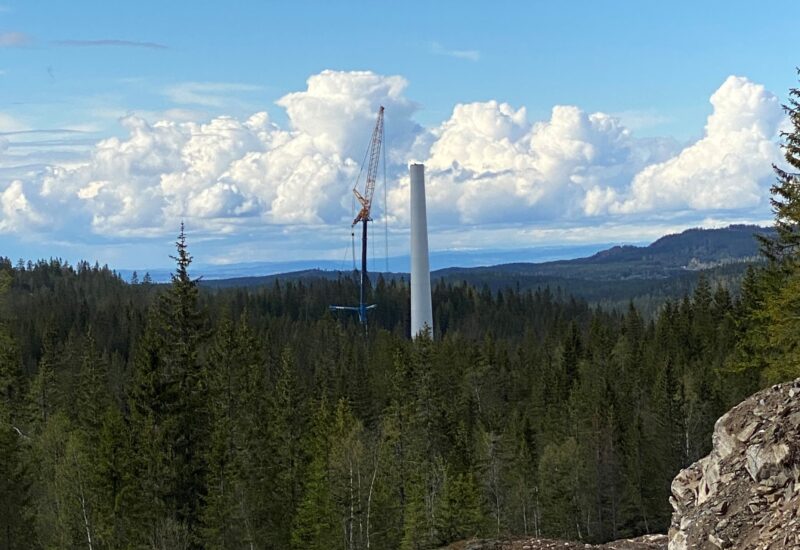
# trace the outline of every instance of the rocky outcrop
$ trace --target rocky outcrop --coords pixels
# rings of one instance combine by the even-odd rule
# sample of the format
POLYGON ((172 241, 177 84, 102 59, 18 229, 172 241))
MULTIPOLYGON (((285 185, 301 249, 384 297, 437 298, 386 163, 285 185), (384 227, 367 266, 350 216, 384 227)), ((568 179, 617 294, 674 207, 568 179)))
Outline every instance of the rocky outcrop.
POLYGON ((547 550, 551 549, 564 550, 667 550, 667 537, 663 535, 647 535, 633 539, 625 539, 598 545, 594 545, 577 542, 570 542, 536 538, 529 538, 510 540, 480 540, 462 541, 448 546, 445 550, 547 550))
POLYGON ((800 379, 793 382, 773 386, 754 395, 732 409, 718 420, 714 428, 712 453, 679 473, 672 483, 670 501, 674 510, 669 535, 669 550, 710 549, 785 549, 800 548, 800 379))

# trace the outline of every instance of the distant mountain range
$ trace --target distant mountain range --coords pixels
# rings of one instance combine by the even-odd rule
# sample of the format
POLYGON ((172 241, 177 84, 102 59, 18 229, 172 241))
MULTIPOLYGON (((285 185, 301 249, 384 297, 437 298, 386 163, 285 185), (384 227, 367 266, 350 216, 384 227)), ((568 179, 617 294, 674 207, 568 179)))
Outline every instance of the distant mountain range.
MULTIPOLYGON (((691 291, 700 273, 735 290, 747 266, 760 260, 757 235, 772 235, 773 229, 750 225, 733 225, 722 229, 690 229, 678 234, 667 235, 646 246, 613 246, 580 258, 538 262, 518 262, 476 267, 449 267, 432 271, 432 280, 453 283, 465 282, 480 287, 485 285, 494 291, 508 286, 523 289, 542 287, 556 288, 593 302, 616 307, 632 300, 645 309, 668 298, 679 296, 691 291)), ((332 279, 351 275, 352 271, 308 269, 282 273, 204 281, 204 286, 217 288, 271 284, 277 279, 290 280, 332 279)), ((408 273, 381 273, 387 279, 408 279, 408 273)))
MULTIPOLYGON (((454 266, 465 267, 473 267, 494 265, 518 262, 523 259, 528 262, 544 262, 588 256, 612 245, 607 243, 595 244, 561 245, 499 250, 473 250, 469 249, 457 250, 433 251, 430 255, 430 267, 435 270, 454 266)), ((192 265, 192 273, 201 276, 207 281, 212 280, 269 276, 316 270, 340 272, 349 270, 354 266, 350 257, 345 260, 303 260, 272 262, 251 262, 231 264, 204 264, 197 262, 192 265)), ((407 273, 410 269, 410 257, 405 255, 390 257, 387 262, 385 258, 370 258, 370 270, 398 273, 407 273)), ((139 279, 148 272, 155 282, 168 282, 173 268, 136 269, 139 279)), ((131 268, 117 271, 127 281, 134 272, 131 268)))
POLYGON ((717 285, 723 285, 736 294, 748 266, 761 261, 756 235, 772 235, 773 229, 746 225, 735 225, 720 229, 691 229, 678 234, 665 236, 647 246, 615 246, 584 258, 532 264, 518 263, 468 269, 453 268, 440 270, 433 274, 434 278, 450 282, 463 281, 476 286, 487 285, 493 290, 511 286, 522 289, 553 288, 609 308, 622 308, 632 301, 644 314, 653 314, 666 300, 682 297, 693 290, 701 274, 717 285))
MULTIPOLYGON (((677 272, 703 270, 731 264, 754 261, 758 259, 758 245, 753 236, 757 234, 770 234, 771 229, 752 225, 735 225, 720 229, 690 229, 678 234, 667 235, 646 246, 599 244, 564 245, 504 250, 452 250, 431 252, 430 262, 434 278, 475 277, 500 275, 504 278, 541 276, 548 277, 584 278, 594 280, 646 279, 671 277, 677 272)), ((351 271, 352 262, 325 260, 301 260, 280 262, 255 262, 224 265, 194 264, 192 272, 214 286, 254 285, 277 278, 294 278, 315 277, 334 278, 351 271)), ((388 258, 371 259, 371 268, 389 277, 398 277, 408 273, 410 261, 408 255, 388 258)), ((171 268, 137 270, 140 280, 147 271, 155 282, 168 282, 171 268)), ((131 277, 133 270, 118 270, 125 280, 131 277)))
POLYGON ((647 246, 615 246, 583 258, 537 263, 516 263, 467 269, 452 268, 436 271, 437 276, 452 277, 461 273, 468 273, 472 276, 482 273, 502 273, 505 277, 522 276, 538 276, 576 278, 593 280, 664 279, 682 272, 710 269, 733 264, 751 263, 759 260, 759 245, 755 235, 772 235, 772 229, 749 225, 733 225, 723 229, 690 229, 678 234, 667 235, 647 246))
MULTIPOLYGON (((755 235, 772 235, 773 229, 752 225, 734 225, 720 229, 690 229, 678 234, 667 235, 646 246, 622 245, 603 249, 585 257, 533 262, 517 262, 467 267, 447 267, 436 269, 431 273, 433 278, 457 279, 465 276, 470 279, 501 276, 505 279, 520 277, 550 277, 595 280, 662 279, 681 273, 711 269, 730 265, 751 263, 759 260, 759 245, 755 235)), ((259 275, 215 277, 205 281, 210 286, 247 286, 277 279, 293 279, 313 277, 336 278, 343 274, 349 274, 350 270, 334 269, 316 262, 307 262, 315 267, 259 275)), ((532 249, 540 257, 549 253, 555 256, 598 247, 587 245, 580 247, 552 247, 548 249, 532 249)), ((503 252, 484 252, 469 258, 471 263, 503 256, 503 252)), ((282 264, 245 264, 248 272, 260 265, 273 271, 282 264)), ((407 272, 392 272, 382 275, 392 278, 407 276, 407 272)), ((450 260, 467 259, 457 253, 445 253, 451 255, 450 260)), ((232 274, 246 269, 233 265, 232 274)), ((517 258, 522 251, 516 250, 514 254, 517 258)))

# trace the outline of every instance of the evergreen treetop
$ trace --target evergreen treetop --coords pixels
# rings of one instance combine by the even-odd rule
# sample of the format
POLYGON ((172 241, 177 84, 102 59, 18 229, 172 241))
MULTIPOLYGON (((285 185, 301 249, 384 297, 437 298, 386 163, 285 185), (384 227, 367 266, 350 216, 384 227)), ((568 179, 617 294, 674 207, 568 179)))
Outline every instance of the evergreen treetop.
POLYGON ((772 197, 771 202, 775 218, 776 238, 760 237, 763 253, 771 262, 782 263, 787 261, 796 262, 800 259, 800 88, 790 88, 788 101, 783 107, 791 125, 790 129, 781 132, 784 158, 789 167, 785 170, 777 165, 772 165, 776 175, 776 181, 771 188, 772 197))

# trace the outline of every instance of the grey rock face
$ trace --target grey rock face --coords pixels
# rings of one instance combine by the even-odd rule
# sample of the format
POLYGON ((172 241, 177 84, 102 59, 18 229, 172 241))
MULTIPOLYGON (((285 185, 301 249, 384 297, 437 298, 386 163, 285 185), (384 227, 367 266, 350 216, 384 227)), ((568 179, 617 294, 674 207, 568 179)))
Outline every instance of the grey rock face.
POLYGON ((528 538, 512 540, 478 540, 464 541, 450 545, 443 550, 580 550, 666 550, 667 542, 665 535, 647 535, 639 538, 619 540, 600 545, 594 545, 577 542, 572 542, 534 538, 528 538))
POLYGON ((800 549, 800 423, 800 380, 773 386, 754 395, 732 409, 715 423, 712 453, 680 472, 671 484, 673 514, 669 536, 669 550, 710 549, 800 549))

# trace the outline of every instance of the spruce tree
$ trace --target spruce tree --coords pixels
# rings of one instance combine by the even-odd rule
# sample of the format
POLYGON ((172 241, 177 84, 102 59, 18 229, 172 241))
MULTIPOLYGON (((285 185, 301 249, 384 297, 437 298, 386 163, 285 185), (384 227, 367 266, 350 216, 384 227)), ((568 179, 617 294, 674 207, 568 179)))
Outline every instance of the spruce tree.
MULTIPOLYGON (((276 522, 263 529, 273 535, 271 528, 283 525, 291 520, 285 510, 292 510, 292 505, 279 495, 273 500, 263 487, 275 482, 269 474, 264 474, 264 464, 273 458, 273 453, 265 450, 264 426, 272 424, 272 419, 263 413, 263 385, 259 383, 263 370, 253 337, 244 321, 236 325, 224 318, 218 326, 213 344, 209 352, 208 392, 211 427, 207 449, 207 479, 208 493, 204 503, 203 519, 205 544, 207 548, 225 548, 255 546, 261 544, 260 530, 266 507, 283 512, 284 523, 276 522)), ((286 546, 288 537, 274 546, 286 546)))
POLYGON ((34 538, 32 517, 30 504, 30 475, 23 446, 26 442, 14 428, 11 422, 11 416, 5 403, 0 400, 0 496, 0 550, 12 550, 17 548, 32 547, 31 542, 34 538))
POLYGON ((29 420, 35 433, 43 430, 50 417, 56 412, 58 403, 61 397, 56 378, 61 356, 54 329, 50 324, 45 331, 42 355, 38 363, 36 373, 29 388, 29 420))
POLYGON ((163 297, 161 306, 166 324, 163 328, 169 344, 165 351, 166 376, 175 389, 174 400, 170 405, 171 439, 168 443, 171 454, 171 466, 173 477, 173 484, 167 496, 169 505, 176 515, 175 520, 185 524, 191 537, 196 536, 199 528, 202 503, 205 495, 205 480, 206 468, 204 448, 207 440, 208 425, 207 394, 204 366, 200 358, 200 346, 205 335, 203 314, 199 305, 198 280, 190 277, 187 269, 193 260, 188 251, 183 223, 176 243, 177 255, 172 257, 176 262, 176 271, 172 276, 172 284, 163 297))
POLYGON ((790 88, 788 102, 783 106, 792 128, 782 132, 784 159, 788 166, 787 171, 773 164, 776 175, 776 181, 771 188, 772 195, 771 202, 775 218, 775 227, 777 234, 774 238, 760 237, 762 244, 762 251, 772 263, 797 263, 800 259, 800 88, 790 88))
POLYGON ((199 305, 198 280, 190 277, 188 271, 192 258, 188 251, 183 223, 176 243, 176 269, 169 289, 161 295, 150 315, 147 328, 139 346, 131 396, 132 418, 135 427, 138 451, 140 488, 140 514, 151 531, 157 521, 161 526, 151 538, 168 540, 187 537, 192 548, 199 544, 203 501, 206 494, 208 429, 207 376, 200 349, 206 335, 204 315, 199 305))
POLYGON ((136 526, 135 522, 131 521, 134 509, 132 505, 132 490, 135 486, 133 478, 135 462, 131 446, 130 429, 116 404, 109 404, 101 416, 99 438, 93 453, 90 481, 95 495, 95 530, 100 547, 111 548, 122 548, 136 539, 133 532, 136 526))
MULTIPOLYGON (((32 521, 30 504, 30 475, 29 466, 26 462, 27 453, 25 447, 30 445, 30 437, 20 429, 23 379, 21 373, 21 363, 17 347, 3 319, 0 319, 0 550, 9 550, 30 546, 33 539, 32 521)), ((6 272, 0 272, 0 299, 7 288, 8 280, 6 272)))
POLYGON ((758 274, 757 289, 750 289, 751 296, 763 295, 763 303, 752 304, 752 308, 742 312, 744 319, 742 324, 753 332, 744 336, 737 348, 738 353, 737 362, 740 366, 751 366, 763 361, 762 384, 773 383, 800 375, 800 350, 796 336, 800 330, 800 300, 797 295, 800 288, 800 88, 791 88, 788 101, 784 108, 791 126, 781 134, 786 169, 774 165, 776 180, 771 189, 772 195, 771 202, 774 214, 776 235, 772 237, 760 237, 763 253, 769 261, 769 265, 758 274))
POLYGON ((163 324, 157 308, 152 308, 145 330, 138 343, 135 356, 133 377, 129 390, 128 403, 133 447, 136 451, 133 457, 133 501, 129 519, 141 542, 154 535, 158 521, 167 514, 166 497, 169 487, 168 456, 170 444, 167 435, 169 405, 174 399, 174 391, 165 376, 164 349, 167 345, 161 328, 163 324))
POLYGON ((312 431, 308 443, 311 458, 304 475, 305 482, 303 490, 303 496, 295 513, 291 538, 291 548, 298 550, 326 550, 332 546, 337 546, 336 541, 343 541, 339 537, 342 531, 336 521, 335 506, 331 489, 329 465, 331 444, 332 418, 326 402, 322 400, 319 405, 313 421, 312 431))
POLYGON ((89 445, 94 447, 99 439, 101 422, 105 411, 110 402, 107 379, 107 366, 104 360, 97 351, 95 338, 90 328, 85 340, 83 354, 78 375, 77 397, 76 401, 77 409, 76 414, 78 426, 84 431, 89 445))

